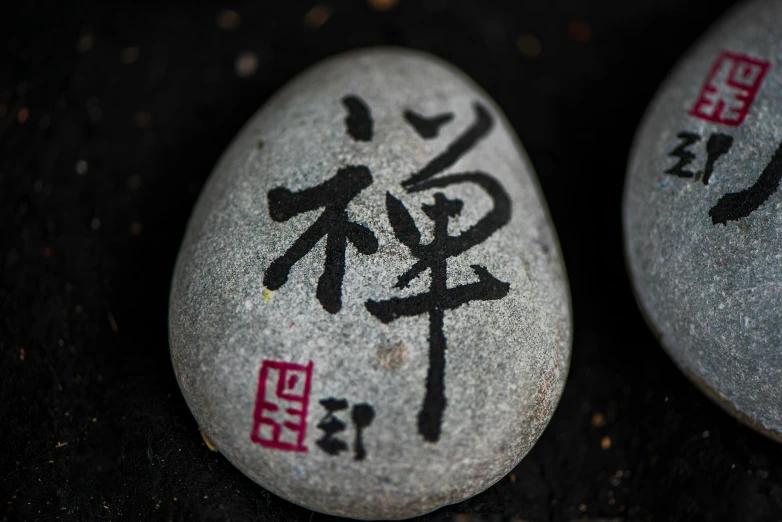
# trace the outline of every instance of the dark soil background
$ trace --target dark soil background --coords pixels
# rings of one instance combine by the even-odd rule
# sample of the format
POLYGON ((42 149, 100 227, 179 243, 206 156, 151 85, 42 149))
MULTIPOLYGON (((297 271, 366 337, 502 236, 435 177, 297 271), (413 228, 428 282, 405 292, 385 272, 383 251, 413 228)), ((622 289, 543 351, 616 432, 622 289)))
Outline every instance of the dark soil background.
POLYGON ((681 54, 732 2, 725 0, 619 0, 609 1, 325 0, 188 6, 183 3, 88 5, 70 2, 56 9, 18 1, 3 7, 0 25, 6 44, 0 75, 0 520, 204 520, 315 521, 338 520, 288 503, 260 488, 206 447, 178 389, 169 358, 167 332, 168 292, 174 261, 192 205, 218 157, 246 119, 292 76, 327 55, 362 46, 389 44, 428 50, 456 64, 494 96, 517 130, 540 177, 563 248, 572 288, 576 332, 571 371, 560 407, 538 444, 510 475, 479 496, 418 519, 422 521, 515 520, 544 521, 782 520, 782 448, 740 424, 695 390, 659 347, 635 305, 622 258, 620 203, 626 161, 635 128, 654 91, 681 54))

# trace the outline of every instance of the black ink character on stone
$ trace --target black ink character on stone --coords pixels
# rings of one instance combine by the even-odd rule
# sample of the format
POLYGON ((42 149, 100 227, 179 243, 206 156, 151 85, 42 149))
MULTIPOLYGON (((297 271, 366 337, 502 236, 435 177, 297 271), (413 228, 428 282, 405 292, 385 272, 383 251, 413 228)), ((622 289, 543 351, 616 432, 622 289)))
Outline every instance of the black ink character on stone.
POLYGON ((404 111, 404 117, 408 123, 410 123, 421 137, 425 139, 432 139, 438 136, 440 127, 452 120, 454 116, 453 113, 445 113, 429 118, 422 116, 411 110, 404 111))
POLYGON ((708 185, 710 179, 717 161, 720 157, 728 152, 733 142, 733 138, 727 135, 716 133, 712 134, 706 144, 707 158, 703 171, 693 172, 684 168, 692 163, 695 158, 695 154, 688 148, 700 140, 701 136, 695 133, 682 131, 676 135, 682 142, 668 154, 680 160, 664 173, 670 174, 685 178, 701 179, 704 185, 708 185))
POLYGON ((338 170, 335 176, 315 187, 296 192, 279 186, 268 192, 269 214, 274 221, 282 222, 304 212, 325 208, 320 216, 290 247, 282 256, 273 261, 266 271, 263 283, 269 289, 276 290, 284 285, 294 264, 312 250, 321 238, 326 237, 324 270, 318 281, 316 295, 322 306, 328 312, 334 314, 341 309, 342 285, 345 269, 345 257, 348 240, 363 255, 372 255, 378 250, 378 242, 373 232, 365 226, 349 221, 346 207, 353 198, 372 183, 372 177, 368 168, 364 166, 348 166, 338 170))
POLYGON ((780 144, 772 158, 753 185, 739 192, 727 194, 721 197, 715 206, 709 211, 713 224, 727 224, 727 221, 740 219, 748 216, 766 202, 771 195, 778 190, 782 175, 782 144, 780 144))
POLYGON ((319 401, 322 406, 326 409, 327 413, 317 425, 317 428, 323 431, 324 435, 316 441, 317 445, 324 451, 330 455, 338 455, 341 451, 345 451, 349 448, 344 441, 333 436, 345 430, 346 424, 334 415, 334 413, 348 409, 348 401, 344 399, 327 398, 319 401))
MULTIPOLYGON (((361 254, 370 255, 377 252, 378 242, 373 232, 365 226, 349 221, 346 208, 350 201, 373 182, 371 172, 365 165, 340 168, 336 175, 318 186, 295 193, 283 187, 277 187, 267 194, 270 217, 275 221, 282 222, 304 212, 324 208, 323 213, 291 246, 284 255, 275 260, 266 270, 263 285, 272 290, 277 290, 286 283, 291 269, 295 264, 314 248, 323 236, 327 236, 324 270, 318 281, 316 296, 324 309, 333 315, 341 310, 342 284, 345 272, 345 257, 348 240, 361 254)), ((369 109, 362 99, 354 95, 347 95, 341 100, 349 112, 346 121, 349 133, 355 140, 370 141, 373 135, 373 124, 369 109)))
MULTIPOLYGON (((316 427, 323 431, 324 435, 315 442, 325 453, 336 457, 340 452, 348 450, 348 444, 335 436, 346 429, 346 424, 334 414, 348 409, 348 400, 330 397, 319 401, 327 412, 316 427)), ((362 403, 354 405, 351 411, 351 419, 355 427, 354 446, 354 460, 360 461, 365 459, 367 454, 363 441, 363 431, 372 424, 375 417, 375 410, 370 404, 362 403)))
POLYGON ((363 100, 357 96, 353 95, 348 95, 342 98, 342 102, 349 111, 348 115, 345 120, 348 132, 355 140, 368 142, 372 140, 373 136, 373 122, 369 108, 363 100))
POLYGON ((375 416, 374 410, 372 406, 363 402, 362 404, 354 405, 352 411, 352 420, 356 428, 356 432, 354 442, 354 459, 358 461, 364 460, 366 456, 366 452, 363 441, 363 430, 372 424, 375 416))
POLYGON ((728 152, 733 142, 733 138, 727 135, 715 133, 711 135, 707 143, 707 159, 702 179, 704 185, 708 185, 715 164, 719 157, 728 152))
POLYGON ((425 270, 430 269, 430 286, 427 292, 403 298, 393 298, 382 301, 368 300, 365 305, 370 313, 386 324, 403 317, 411 317, 427 314, 429 319, 429 364, 424 401, 418 416, 418 430, 425 440, 436 443, 440 437, 443 416, 447 401, 445 395, 445 356, 447 341, 443 328, 445 310, 452 310, 472 301, 501 299, 508 293, 510 285, 495 278, 485 267, 478 265, 470 266, 478 278, 477 282, 449 288, 447 284, 447 260, 484 241, 510 220, 511 212, 510 198, 500 183, 490 175, 479 171, 435 176, 452 165, 488 133, 493 123, 488 112, 481 104, 474 104, 475 122, 443 152, 402 183, 409 193, 464 183, 472 183, 481 187, 492 199, 494 208, 471 227, 457 236, 448 235, 448 220, 458 215, 464 204, 461 200, 448 198, 441 192, 434 193, 434 204, 423 206, 424 213, 434 222, 434 240, 428 244, 421 244, 421 234, 415 222, 402 202, 387 192, 386 203, 390 223, 397 239, 408 248, 418 261, 397 279, 396 288, 405 288, 425 270))
POLYGON ((694 177, 694 173, 683 168, 687 166, 695 159, 695 154, 687 149, 702 138, 698 134, 689 132, 681 132, 676 135, 682 142, 667 155, 678 158, 680 160, 673 166, 664 172, 675 175, 679 177, 688 178, 694 177))

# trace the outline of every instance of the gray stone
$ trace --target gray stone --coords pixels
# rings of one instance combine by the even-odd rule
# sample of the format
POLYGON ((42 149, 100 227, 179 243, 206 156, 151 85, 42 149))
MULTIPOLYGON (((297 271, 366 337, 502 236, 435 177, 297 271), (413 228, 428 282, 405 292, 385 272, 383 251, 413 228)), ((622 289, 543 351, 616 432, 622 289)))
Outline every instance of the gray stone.
POLYGON ((462 73, 430 55, 399 49, 377 49, 347 53, 313 66, 281 90, 247 124, 219 161, 193 212, 177 262, 171 293, 170 330, 172 360, 181 388, 194 417, 219 451, 247 476, 279 496, 316 511, 358 518, 407 518, 475 495, 507 474, 532 447, 550 419, 562 392, 569 364, 571 333, 569 293, 557 242, 533 170, 512 129, 492 101, 462 73))
POLYGON ((782 191, 778 190, 782 169, 782 88, 782 34, 779 30, 782 2, 761 0, 740 5, 725 16, 688 53, 657 92, 636 135, 628 168, 623 211, 625 241, 629 267, 639 304, 667 352, 690 379, 722 407, 757 430, 777 440, 782 440, 782 251, 782 191))

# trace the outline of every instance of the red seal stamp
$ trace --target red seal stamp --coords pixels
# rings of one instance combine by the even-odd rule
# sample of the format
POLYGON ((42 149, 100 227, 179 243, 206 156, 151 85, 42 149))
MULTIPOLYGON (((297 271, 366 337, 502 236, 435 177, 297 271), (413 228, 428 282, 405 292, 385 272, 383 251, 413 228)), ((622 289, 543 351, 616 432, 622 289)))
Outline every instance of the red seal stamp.
POLYGON ((264 447, 293 452, 307 452, 308 448, 303 443, 306 432, 307 414, 313 365, 312 361, 305 365, 280 361, 264 360, 261 366, 251 437, 252 441, 264 447))
POLYGON ((770 66, 770 62, 761 60, 733 52, 723 51, 717 58, 712 66, 698 98, 689 114, 700 119, 730 126, 737 126, 741 124, 748 113, 764 78, 770 66))

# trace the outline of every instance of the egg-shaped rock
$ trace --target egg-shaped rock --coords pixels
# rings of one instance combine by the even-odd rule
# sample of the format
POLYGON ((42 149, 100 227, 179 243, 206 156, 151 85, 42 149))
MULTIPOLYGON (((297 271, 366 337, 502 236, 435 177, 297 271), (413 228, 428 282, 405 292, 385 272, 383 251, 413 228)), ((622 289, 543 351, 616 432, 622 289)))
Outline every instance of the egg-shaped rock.
POLYGON ((682 59, 656 94, 635 137, 628 168, 623 204, 624 236, 629 268, 638 300, 647 320, 674 361, 695 384, 730 413, 768 436, 782 441, 782 222, 782 87, 782 58, 782 2, 763 0, 743 4, 726 14, 682 59))
POLYGON ((251 479, 285 499, 320 512, 364 519, 412 517, 475 495, 506 475, 533 446, 552 416, 563 389, 569 362, 571 338, 569 291, 556 237, 530 163, 503 115, 487 95, 459 70, 428 54, 400 49, 372 49, 346 53, 314 65, 284 87, 249 121, 223 155, 204 188, 189 223, 175 269, 170 302, 170 336, 173 365, 184 396, 199 425, 222 454, 251 479))

